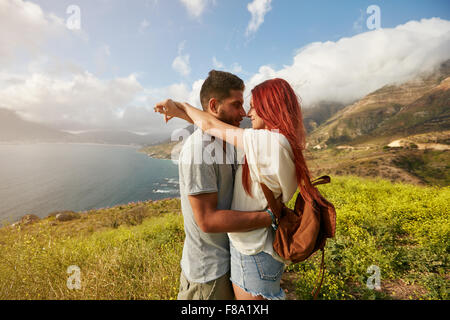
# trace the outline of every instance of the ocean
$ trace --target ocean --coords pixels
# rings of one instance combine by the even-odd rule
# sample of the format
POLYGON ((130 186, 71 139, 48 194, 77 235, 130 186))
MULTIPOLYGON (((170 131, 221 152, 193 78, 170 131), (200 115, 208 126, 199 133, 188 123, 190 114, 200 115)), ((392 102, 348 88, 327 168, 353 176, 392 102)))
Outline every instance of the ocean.
POLYGON ((139 201, 154 200, 172 197, 179 197, 178 174, 178 169, 176 164, 169 160, 152 159, 143 153, 139 153, 137 147, 90 144, 5 144, 0 146, 0 222, 14 222, 26 214, 34 214, 42 218, 52 212, 65 210, 80 211, 102 208, 139 201))

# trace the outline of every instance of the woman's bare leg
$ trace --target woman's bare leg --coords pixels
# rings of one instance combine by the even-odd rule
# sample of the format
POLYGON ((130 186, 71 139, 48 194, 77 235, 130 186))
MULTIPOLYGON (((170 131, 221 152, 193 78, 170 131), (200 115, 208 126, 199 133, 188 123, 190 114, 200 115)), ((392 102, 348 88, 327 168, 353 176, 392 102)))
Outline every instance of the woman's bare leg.
POLYGON ((233 288, 235 295, 235 299, 238 300, 267 300, 262 297, 263 296, 258 296, 256 297, 249 293, 244 290, 238 286, 233 283, 233 288))

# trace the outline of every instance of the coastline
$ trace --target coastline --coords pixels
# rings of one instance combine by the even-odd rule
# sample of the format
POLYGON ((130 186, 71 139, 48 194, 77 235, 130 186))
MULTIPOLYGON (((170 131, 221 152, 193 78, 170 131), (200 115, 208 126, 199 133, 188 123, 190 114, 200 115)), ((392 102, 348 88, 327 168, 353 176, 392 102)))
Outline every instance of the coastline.
MULTIPOLYGON (((44 210, 37 213, 32 210, 17 211, 17 213, 11 213, 7 215, 3 215, 3 212, 0 212, 0 224, 5 221, 9 224, 16 222, 24 216, 28 214, 33 214, 42 218, 53 212, 73 211, 78 212, 108 209, 117 206, 127 205, 129 201, 125 200, 126 201, 115 204, 111 203, 112 204, 105 203, 105 206, 98 207, 96 206, 92 207, 80 208, 80 211, 69 206, 59 207, 56 209, 44 210)), ((116 144, 92 143, 68 142, 22 142, 18 143, 12 142, 6 142, 2 141, 0 144, 0 149, 2 145, 9 146, 28 146, 26 148, 37 148, 32 146, 37 145, 48 146, 49 148, 53 145, 88 145, 95 146, 128 147, 130 152, 133 154, 136 152, 143 153, 148 156, 145 152, 141 152, 143 146, 116 144)), ((148 197, 141 198, 140 202, 147 201, 159 201, 169 199, 179 199, 179 193, 175 192, 175 189, 179 189, 177 185, 173 186, 170 182, 169 186, 164 186, 154 185, 149 187, 148 193, 148 197), (168 188, 171 190, 166 191, 168 188)), ((153 157, 149 157, 150 159, 159 160, 172 160, 168 159, 161 159, 153 157)), ((10 150, 6 146, 5 151, 10 150)), ((172 162, 171 164, 177 165, 176 163, 172 162)), ((163 164, 165 168, 168 164, 163 164)), ((173 169, 177 171, 177 167, 173 169)))
POLYGON ((171 160, 174 164, 178 164, 178 160, 173 160, 174 151, 177 158, 181 150, 182 144, 180 146, 180 142, 175 141, 168 143, 164 143, 157 145, 148 146, 144 146, 138 151, 144 153, 149 157, 155 159, 166 160, 171 160))
POLYGON ((150 158, 156 160, 160 160, 173 161, 171 162, 175 164, 178 165, 178 160, 174 160, 164 157, 160 157, 150 153, 145 153, 147 152, 138 150, 139 153, 142 153, 146 155, 150 158))
POLYGON ((36 220, 44 220, 48 218, 54 217, 60 213, 64 213, 87 214, 94 212, 98 212, 102 211, 126 207, 133 208, 131 207, 139 206, 145 204, 149 204, 162 202, 174 200, 179 200, 182 198, 179 196, 174 196, 153 200, 149 199, 140 201, 136 201, 120 203, 114 205, 102 207, 94 207, 90 209, 80 210, 74 210, 64 209, 52 211, 47 213, 41 217, 36 215, 31 212, 22 214, 16 218, 11 219, 5 218, 0 219, 0 229, 6 227, 15 225, 16 223, 20 223, 25 217, 30 216, 35 216, 39 219, 36 220))
POLYGON ((45 145, 49 144, 54 145, 65 145, 69 144, 80 145, 85 145, 106 146, 111 146, 128 147, 137 149, 142 148, 144 147, 140 145, 134 145, 114 144, 101 143, 87 142, 86 143, 80 142, 8 142, 0 141, 0 145, 45 145))

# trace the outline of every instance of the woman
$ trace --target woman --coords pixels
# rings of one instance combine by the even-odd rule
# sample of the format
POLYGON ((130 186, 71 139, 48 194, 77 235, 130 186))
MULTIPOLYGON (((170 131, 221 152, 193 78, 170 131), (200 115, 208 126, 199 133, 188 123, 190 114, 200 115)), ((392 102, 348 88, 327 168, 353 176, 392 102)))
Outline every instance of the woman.
MULTIPOLYGON (((281 196, 284 204, 291 199, 298 187, 306 200, 314 199, 321 203, 317 190, 311 184, 310 174, 302 153, 305 148, 305 133, 299 101, 292 87, 284 79, 272 79, 262 83, 253 89, 248 116, 252 122, 252 129, 242 129, 222 122, 210 114, 195 108, 186 103, 179 103, 168 100, 156 106, 155 111, 165 114, 166 122, 175 116, 196 124, 203 131, 236 146, 245 153, 245 160, 236 172, 232 210, 245 211, 263 211, 268 205, 260 184, 265 184, 273 193, 276 199, 281 196)), ((267 299, 285 299, 285 294, 279 285, 286 261, 277 255, 273 248, 274 231, 271 227, 240 233, 229 233, 231 260, 231 279, 236 299, 254 300, 267 299)))

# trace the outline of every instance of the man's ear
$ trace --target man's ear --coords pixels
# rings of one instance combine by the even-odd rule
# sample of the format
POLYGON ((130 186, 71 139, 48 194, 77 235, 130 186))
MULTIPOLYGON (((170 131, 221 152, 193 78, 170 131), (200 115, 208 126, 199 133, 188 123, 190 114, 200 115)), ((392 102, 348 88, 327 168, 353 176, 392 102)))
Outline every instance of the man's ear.
POLYGON ((216 99, 215 98, 211 98, 209 101, 209 106, 210 112, 216 115, 218 112, 218 103, 216 99))

